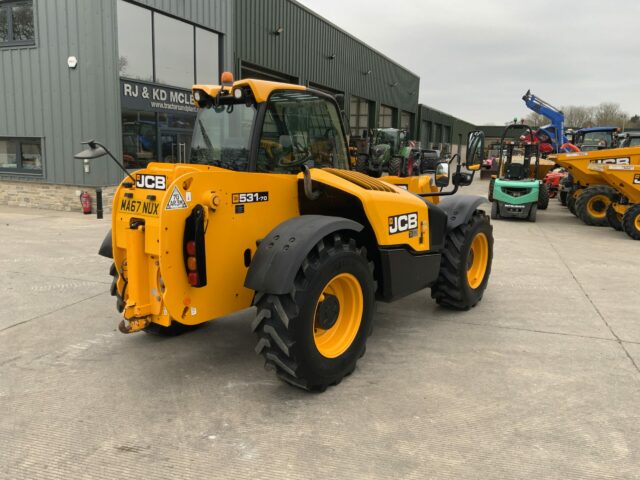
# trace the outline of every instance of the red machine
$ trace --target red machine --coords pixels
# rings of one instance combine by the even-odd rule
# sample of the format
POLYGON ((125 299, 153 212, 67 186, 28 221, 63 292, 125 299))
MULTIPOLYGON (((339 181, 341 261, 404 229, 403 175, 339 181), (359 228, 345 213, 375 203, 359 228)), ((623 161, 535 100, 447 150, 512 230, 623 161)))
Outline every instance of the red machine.
POLYGON ((568 175, 568 171, 563 168, 558 167, 548 172, 545 176, 543 181, 547 186, 549 193, 549 198, 555 198, 558 194, 560 181, 568 175))
POLYGON ((83 213, 88 214, 92 213, 92 204, 91 197, 87 191, 85 191, 80 195, 80 199, 83 213))

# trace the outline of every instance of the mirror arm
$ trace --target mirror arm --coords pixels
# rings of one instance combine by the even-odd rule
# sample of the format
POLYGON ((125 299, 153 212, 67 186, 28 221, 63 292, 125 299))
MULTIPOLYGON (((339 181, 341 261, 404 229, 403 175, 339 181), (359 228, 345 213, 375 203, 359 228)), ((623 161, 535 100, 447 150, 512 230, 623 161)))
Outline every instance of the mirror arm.
POLYGON ((454 186, 453 190, 446 192, 442 192, 442 189, 438 192, 424 193, 419 193, 415 195, 422 197, 445 196, 455 195, 460 187, 459 183, 454 180, 460 175, 461 169, 460 159, 458 156, 458 161, 455 173, 453 174, 454 186))
POLYGON ((112 159, 125 173, 133 182, 135 186, 136 181, 134 178, 120 162, 116 158, 109 150, 106 146, 94 140, 85 143, 89 145, 93 150, 97 146, 103 148, 105 151, 112 159))

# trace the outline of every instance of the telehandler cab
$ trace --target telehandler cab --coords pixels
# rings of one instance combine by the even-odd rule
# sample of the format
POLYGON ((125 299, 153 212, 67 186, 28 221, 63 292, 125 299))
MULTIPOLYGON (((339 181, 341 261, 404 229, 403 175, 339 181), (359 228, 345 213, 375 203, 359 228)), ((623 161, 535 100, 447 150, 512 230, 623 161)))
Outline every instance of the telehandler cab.
MULTIPOLYGON (((352 372, 364 352, 367 336, 371 333, 376 299, 389 302, 428 287, 438 305, 465 311, 480 302, 490 275, 493 247, 492 227, 487 216, 478 208, 487 199, 471 196, 446 196, 453 192, 427 192, 421 196, 348 169, 347 138, 338 105, 332 97, 303 86, 247 79, 234 82, 229 72, 224 74, 220 85, 194 85, 193 94, 198 110, 189 164, 152 163, 123 180, 114 196, 111 233, 105 238, 99 253, 112 259, 113 292, 124 318, 118 327, 124 333, 143 331, 173 335, 203 323, 255 305, 256 315, 252 327, 257 336, 256 352, 287 383, 312 391, 322 391, 352 372), (443 196, 438 206, 426 198, 443 196)), ((458 167, 452 177, 455 188, 469 184, 482 159, 482 141, 475 141, 467 157, 468 174, 458 167)), ((88 159, 106 154, 94 141, 80 156, 88 159)), ((448 165, 440 167, 439 187, 449 183, 448 165)))

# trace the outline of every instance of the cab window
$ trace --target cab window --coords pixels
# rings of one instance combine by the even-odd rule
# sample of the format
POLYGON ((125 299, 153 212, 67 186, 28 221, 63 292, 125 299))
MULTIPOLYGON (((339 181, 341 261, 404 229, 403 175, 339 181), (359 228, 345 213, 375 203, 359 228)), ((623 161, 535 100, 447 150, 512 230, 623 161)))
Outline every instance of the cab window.
POLYGON ((321 168, 325 167, 348 168, 346 147, 341 129, 340 116, 336 105, 326 99, 307 91, 277 91, 271 95, 267 105, 265 117, 261 132, 257 163, 257 171, 262 172, 289 173, 299 173, 302 166, 321 168))

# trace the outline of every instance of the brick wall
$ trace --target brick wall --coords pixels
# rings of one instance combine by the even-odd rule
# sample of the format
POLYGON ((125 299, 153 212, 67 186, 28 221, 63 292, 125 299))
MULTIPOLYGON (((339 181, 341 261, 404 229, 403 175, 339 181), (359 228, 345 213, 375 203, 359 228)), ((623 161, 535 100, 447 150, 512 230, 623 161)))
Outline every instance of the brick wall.
MULTIPOLYGON (((96 199, 95 188, 91 188, 76 186, 0 180, 0 205, 17 206, 22 207, 81 212, 81 205, 78 193, 86 190, 91 196, 93 212, 96 210, 96 199)), ((116 187, 103 187, 103 209, 105 213, 111 212, 111 206, 116 187)))

